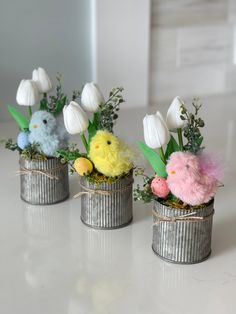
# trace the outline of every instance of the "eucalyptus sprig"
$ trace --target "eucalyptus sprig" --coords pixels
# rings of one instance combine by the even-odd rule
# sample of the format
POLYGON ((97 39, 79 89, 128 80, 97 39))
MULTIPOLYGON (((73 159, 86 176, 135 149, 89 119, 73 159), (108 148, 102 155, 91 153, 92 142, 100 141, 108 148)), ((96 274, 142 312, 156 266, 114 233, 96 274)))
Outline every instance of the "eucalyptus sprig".
POLYGON ((155 198, 154 194, 152 193, 151 186, 151 182, 153 178, 151 178, 146 175, 145 176, 144 169, 142 168, 136 168, 134 174, 136 176, 142 176, 143 180, 143 183, 142 188, 139 183, 133 192, 134 201, 141 200, 145 203, 148 203, 154 200, 155 198))
POLYGON ((60 114, 62 112, 63 108, 65 105, 67 100, 67 96, 62 92, 62 76, 59 74, 57 74, 56 78, 57 82, 56 91, 56 95, 50 95, 49 98, 45 92, 44 95, 40 102, 40 110, 46 110, 56 115, 60 114))
POLYGON ((200 128, 204 127, 205 124, 203 120, 198 115, 200 109, 202 105, 203 104, 199 103, 199 99, 198 98, 194 98, 192 104, 194 108, 194 112, 193 113, 188 111, 184 105, 185 104, 182 104, 181 109, 181 113, 180 117, 181 119, 186 121, 187 123, 183 130, 184 137, 188 140, 187 141, 186 145, 184 145, 184 149, 185 151, 189 151, 193 153, 197 153, 200 150, 204 148, 200 146, 202 145, 203 137, 201 133, 200 128))
POLYGON ((14 143, 12 139, 11 138, 6 140, 1 140, 0 143, 5 145, 5 148, 10 150, 12 151, 16 151, 16 150, 20 152, 20 154, 22 150, 18 147, 17 143, 14 143))
POLYGON ((103 104, 100 105, 99 120, 99 128, 101 129, 105 129, 111 132, 113 131, 113 129, 115 122, 118 118, 118 113, 120 104, 124 102, 125 102, 122 93, 124 89, 121 87, 117 87, 112 89, 109 95, 109 99, 103 104))

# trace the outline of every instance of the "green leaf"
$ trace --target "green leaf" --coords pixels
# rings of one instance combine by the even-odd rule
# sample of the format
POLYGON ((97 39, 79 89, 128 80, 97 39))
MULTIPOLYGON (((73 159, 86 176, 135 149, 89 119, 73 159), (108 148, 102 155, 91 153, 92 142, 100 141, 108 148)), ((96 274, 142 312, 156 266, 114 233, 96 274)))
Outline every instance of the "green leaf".
POLYGON ((28 118, 25 117, 22 113, 15 109, 15 107, 9 105, 8 108, 8 110, 11 115, 15 120, 19 126, 22 131, 25 131, 29 129, 29 122, 28 118))
POLYGON ((88 131, 89 137, 88 141, 90 144, 90 142, 92 138, 96 133, 99 128, 100 124, 100 114, 99 112, 95 112, 93 117, 93 121, 89 121, 88 131))
POLYGON ((170 141, 168 142, 165 154, 166 159, 168 160, 170 156, 173 152, 180 151, 180 148, 174 137, 171 135, 170 141))
POLYGON ((47 110, 47 101, 44 97, 42 100, 41 98, 40 105, 40 110, 47 110))
POLYGON ((166 168, 165 164, 157 153, 156 151, 149 147, 143 142, 139 141, 138 144, 139 147, 145 157, 149 162, 154 170, 158 176, 166 178, 167 177, 166 168))
POLYGON ((54 114, 57 115, 61 113, 63 109, 63 108, 65 105, 67 97, 65 96, 61 98, 57 103, 56 108, 54 114))

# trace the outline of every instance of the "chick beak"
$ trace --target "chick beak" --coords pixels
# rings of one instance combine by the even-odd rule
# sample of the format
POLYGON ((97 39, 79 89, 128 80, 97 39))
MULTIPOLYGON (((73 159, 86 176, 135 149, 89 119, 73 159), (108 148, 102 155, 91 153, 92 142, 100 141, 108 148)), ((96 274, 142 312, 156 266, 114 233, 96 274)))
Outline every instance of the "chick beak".
POLYGON ((34 124, 36 125, 31 126, 34 128, 38 128, 38 125, 34 124))
POLYGON ((171 170, 170 173, 172 174, 176 174, 176 171, 175 170, 171 170))

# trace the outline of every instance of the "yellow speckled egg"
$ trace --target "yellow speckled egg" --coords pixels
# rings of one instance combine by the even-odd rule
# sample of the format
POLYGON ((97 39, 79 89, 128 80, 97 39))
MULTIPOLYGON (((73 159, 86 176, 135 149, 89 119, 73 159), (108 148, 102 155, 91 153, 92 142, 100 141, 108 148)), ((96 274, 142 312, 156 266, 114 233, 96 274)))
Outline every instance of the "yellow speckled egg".
POLYGON ((76 171, 80 176, 84 176, 90 174, 93 170, 93 166, 92 162, 88 159, 84 157, 79 157, 74 161, 74 165, 73 165, 76 171))

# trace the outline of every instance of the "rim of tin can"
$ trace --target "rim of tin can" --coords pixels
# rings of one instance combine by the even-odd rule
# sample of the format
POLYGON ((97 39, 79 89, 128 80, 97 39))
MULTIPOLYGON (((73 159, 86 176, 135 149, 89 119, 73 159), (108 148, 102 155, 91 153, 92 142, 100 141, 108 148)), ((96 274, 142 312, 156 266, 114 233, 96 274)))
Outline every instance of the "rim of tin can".
MULTIPOLYGON (((214 203, 214 198, 212 198, 209 202, 204 204, 205 206, 199 208, 193 207, 195 206, 190 206, 190 208, 179 208, 171 206, 169 206, 163 203, 157 199, 154 200, 154 204, 155 202, 160 204, 171 210, 171 209, 183 211, 191 211, 189 210, 199 211, 207 207, 208 207, 214 203)), ((155 208, 154 209, 155 211, 155 208)))

